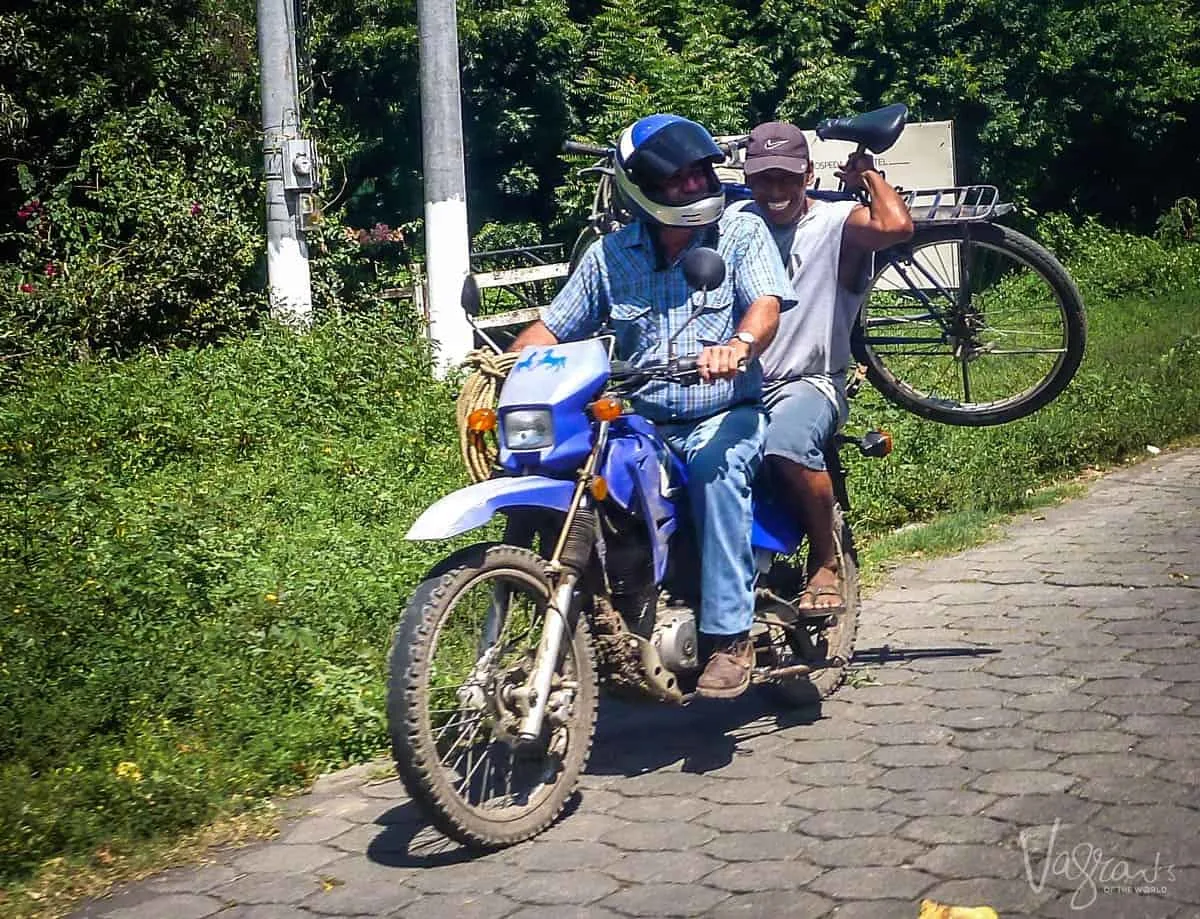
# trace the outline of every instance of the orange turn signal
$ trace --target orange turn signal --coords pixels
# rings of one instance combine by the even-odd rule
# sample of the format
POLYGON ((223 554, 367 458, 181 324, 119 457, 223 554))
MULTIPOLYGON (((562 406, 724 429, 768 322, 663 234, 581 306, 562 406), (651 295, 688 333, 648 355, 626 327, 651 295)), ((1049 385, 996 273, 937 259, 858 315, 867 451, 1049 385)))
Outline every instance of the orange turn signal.
POLYGON ((624 410, 623 403, 617 399, 605 397, 597 400, 589 406, 592 417, 599 421, 612 421, 621 416, 624 410))
POLYGON ((482 408, 472 411, 469 415, 467 421, 467 426, 470 431, 477 433, 481 433, 495 429, 497 420, 496 412, 492 409, 482 408))
POLYGON ((595 500, 600 501, 604 501, 608 495, 608 488, 607 481, 601 476, 596 475, 592 478, 589 486, 591 493, 595 500))

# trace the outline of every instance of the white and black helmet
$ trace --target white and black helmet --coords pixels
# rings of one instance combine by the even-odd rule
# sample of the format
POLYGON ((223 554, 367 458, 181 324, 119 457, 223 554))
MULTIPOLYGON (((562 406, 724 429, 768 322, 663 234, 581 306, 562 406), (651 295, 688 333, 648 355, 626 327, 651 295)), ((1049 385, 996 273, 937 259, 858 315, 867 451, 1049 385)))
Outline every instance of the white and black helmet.
POLYGON ((723 190, 712 164, 723 161, 724 156, 707 130, 693 121, 671 114, 654 114, 638 120, 621 134, 614 160, 616 186, 635 217, 657 224, 675 227, 698 227, 714 224, 721 216, 725 203, 723 190), (695 163, 705 163, 709 169, 707 187, 687 201, 667 203, 656 198, 663 184, 670 176, 695 163))

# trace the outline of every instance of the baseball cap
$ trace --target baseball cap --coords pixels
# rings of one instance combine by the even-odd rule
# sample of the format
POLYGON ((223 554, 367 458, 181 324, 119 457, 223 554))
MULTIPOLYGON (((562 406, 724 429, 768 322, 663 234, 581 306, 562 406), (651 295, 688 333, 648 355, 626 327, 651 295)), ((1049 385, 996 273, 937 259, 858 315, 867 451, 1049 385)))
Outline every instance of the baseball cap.
POLYGON ((783 122, 769 122, 757 126, 750 132, 744 164, 745 175, 752 175, 766 170, 777 169, 798 174, 806 174, 810 165, 809 147, 803 132, 794 125, 783 122))

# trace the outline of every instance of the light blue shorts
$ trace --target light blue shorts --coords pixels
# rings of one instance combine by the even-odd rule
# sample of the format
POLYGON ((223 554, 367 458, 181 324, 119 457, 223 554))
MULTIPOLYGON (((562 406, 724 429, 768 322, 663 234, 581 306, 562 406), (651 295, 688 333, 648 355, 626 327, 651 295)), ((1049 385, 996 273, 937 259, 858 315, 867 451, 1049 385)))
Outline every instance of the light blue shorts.
POLYGON ((782 457, 814 471, 826 471, 826 466, 823 448, 835 434, 838 424, 838 412, 829 398, 814 385, 804 380, 770 382, 764 385, 763 401, 769 416, 766 438, 765 455, 782 457))

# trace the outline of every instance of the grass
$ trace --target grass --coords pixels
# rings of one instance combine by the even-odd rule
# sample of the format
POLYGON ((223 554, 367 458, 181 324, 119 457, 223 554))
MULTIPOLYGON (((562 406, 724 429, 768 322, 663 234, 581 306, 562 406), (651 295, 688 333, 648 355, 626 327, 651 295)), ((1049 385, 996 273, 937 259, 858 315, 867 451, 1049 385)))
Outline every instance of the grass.
MULTIPOLYGON (((0 392, 0 883, 7 891, 2 908, 30 915, 171 858, 175 838, 202 838, 203 827, 254 827, 265 802, 282 789, 302 787, 318 772, 374 757, 384 746, 384 657, 398 611, 418 578, 447 547, 405 544, 401 536, 420 509, 467 480, 457 455, 452 388, 430 382, 428 355, 385 322, 334 321, 303 337, 269 329, 216 349, 176 352, 117 363, 43 367, 0 392)), ((1084 365, 1062 398, 1030 418, 993 429, 950 428, 916 419, 866 391, 856 401, 851 425, 888 427, 895 435, 897 451, 885 461, 852 460, 851 497, 868 580, 905 555, 947 552, 992 537, 1005 516, 1070 494, 1075 476, 1200 432, 1200 288, 1161 271, 1151 294, 1093 296, 1085 286, 1092 335, 1084 365)), ((1127 284, 1130 266, 1111 260, 1127 284)))
POLYGON ((119 884, 136 882, 176 866, 193 866, 204 862, 214 851, 268 838, 277 832, 278 811, 269 801, 261 801, 248 811, 227 816, 189 832, 126 845, 118 843, 98 848, 88 860, 60 857, 46 860, 28 880, 0 892, 0 914, 10 919, 56 919, 69 914, 80 901, 101 897, 119 884))
MULTIPOLYGON (((921 523, 910 524, 896 531, 868 540, 859 552, 860 584, 865 592, 891 577, 890 572, 905 561, 945 556, 989 543, 1004 537, 1004 526, 1018 514, 1058 504, 1086 493, 1086 481, 1068 481, 1051 485, 1027 495, 1012 512, 969 510, 951 512, 921 523)), ((1094 479, 1100 470, 1093 470, 1082 478, 1086 480, 1094 479)))

